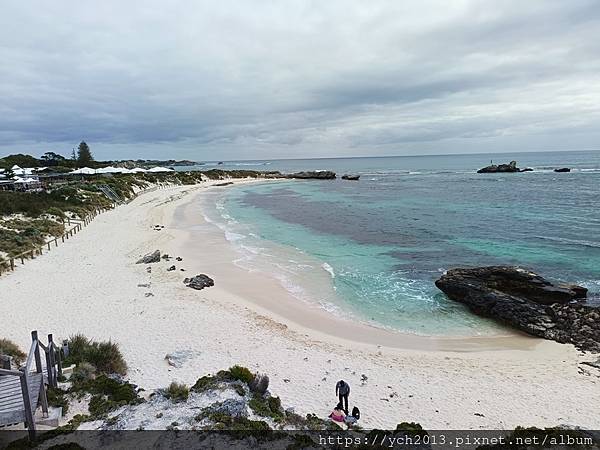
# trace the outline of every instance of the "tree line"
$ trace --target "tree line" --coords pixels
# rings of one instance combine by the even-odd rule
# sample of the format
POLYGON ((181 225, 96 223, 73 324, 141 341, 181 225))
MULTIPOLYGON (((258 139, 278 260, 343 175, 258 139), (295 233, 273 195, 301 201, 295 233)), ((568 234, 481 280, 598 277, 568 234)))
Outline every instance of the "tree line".
POLYGON ((62 167, 71 168, 88 166, 93 167, 97 165, 89 146, 85 141, 81 141, 77 148, 73 150, 70 157, 66 157, 58 153, 50 151, 45 153, 38 159, 32 156, 23 154, 18 154, 10 155, 0 159, 0 167, 8 169, 15 165, 22 167, 39 167, 43 166, 52 167, 62 167))

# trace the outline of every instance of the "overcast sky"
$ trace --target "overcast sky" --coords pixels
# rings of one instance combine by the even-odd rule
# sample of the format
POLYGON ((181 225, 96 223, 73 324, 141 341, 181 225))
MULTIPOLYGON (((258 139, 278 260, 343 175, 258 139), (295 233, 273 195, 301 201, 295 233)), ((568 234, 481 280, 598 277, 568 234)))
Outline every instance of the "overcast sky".
POLYGON ((595 0, 353 1, 230 1, 110 0, 44 1, 3 0, 0 9, 0 153, 57 151, 66 154, 84 138, 98 158, 188 158, 196 160, 253 159, 587 149, 600 149, 600 2, 595 0))

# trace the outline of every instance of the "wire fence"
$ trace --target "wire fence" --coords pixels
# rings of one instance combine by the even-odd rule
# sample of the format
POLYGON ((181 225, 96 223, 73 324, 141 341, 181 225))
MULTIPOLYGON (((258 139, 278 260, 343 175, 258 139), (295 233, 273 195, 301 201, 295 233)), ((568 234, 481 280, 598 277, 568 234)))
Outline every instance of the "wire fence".
MULTIPOLYGON (((88 214, 82 218, 76 219, 69 217, 65 219, 64 223, 66 230, 62 235, 50 239, 43 244, 18 254, 5 257, 3 261, 0 257, 0 275, 14 271, 18 264, 24 265, 26 261, 32 260, 46 252, 47 252, 72 238, 86 227, 98 216, 106 211, 114 209, 119 203, 114 202, 108 207, 97 207, 88 214)), ((138 192, 130 198, 123 201, 122 204, 128 204, 140 195, 149 192, 168 187, 167 185, 158 185, 138 192)))

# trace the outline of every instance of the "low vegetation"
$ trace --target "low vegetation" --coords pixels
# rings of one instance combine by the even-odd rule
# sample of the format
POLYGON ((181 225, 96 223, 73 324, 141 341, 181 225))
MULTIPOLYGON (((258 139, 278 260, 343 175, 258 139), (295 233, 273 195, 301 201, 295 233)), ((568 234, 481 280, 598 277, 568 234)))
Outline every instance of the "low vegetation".
POLYGON ((48 387, 46 393, 47 397, 48 405, 54 407, 61 407, 63 415, 67 414, 69 407, 69 401, 67 395, 67 391, 60 388, 48 387))
POLYGON ((276 422, 282 422, 285 418, 285 414, 281 406, 281 401, 279 397, 266 396, 262 396, 259 394, 254 394, 248 404, 255 414, 264 417, 268 417, 272 419, 276 422))
POLYGON ((168 398, 176 402, 182 401, 186 401, 188 399, 190 391, 188 387, 184 384, 175 382, 172 382, 166 390, 165 389, 164 395, 168 398))
POLYGON ((12 357, 15 364, 18 366, 24 363, 27 355, 19 348, 17 344, 8 339, 0 338, 0 355, 6 355, 12 357))
POLYGON ((68 339, 69 354, 65 359, 65 365, 73 364, 80 365, 83 363, 87 363, 92 366, 98 373, 126 375, 127 369, 127 365, 117 344, 111 341, 97 342, 89 339, 83 335, 77 334, 68 339))
POLYGON ((251 420, 244 417, 233 417, 226 414, 214 412, 205 417, 213 423, 212 429, 220 430, 239 431, 266 431, 271 430, 271 427, 264 421, 251 420))
POLYGON ((7 257, 12 257, 35 249, 45 244, 49 238, 61 236, 64 232, 64 224, 48 218, 43 218, 29 221, 18 219, 0 220, 0 252, 6 253, 7 257))

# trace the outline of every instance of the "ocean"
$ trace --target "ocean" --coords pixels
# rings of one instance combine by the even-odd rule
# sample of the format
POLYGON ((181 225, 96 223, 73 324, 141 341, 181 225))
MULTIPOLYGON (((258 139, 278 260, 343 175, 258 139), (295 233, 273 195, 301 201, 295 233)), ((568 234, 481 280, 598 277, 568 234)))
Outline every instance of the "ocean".
POLYGON ((469 313, 463 306, 447 299, 433 283, 446 270, 454 267, 500 264, 515 264, 530 268, 548 278, 581 284, 593 291, 600 291, 600 151, 476 155, 462 155, 226 162, 218 168, 294 171, 327 169, 342 173, 360 174, 360 181, 286 181, 239 186, 212 192, 206 218, 221 228, 239 254, 236 264, 247 269, 265 272, 278 279, 299 301, 316 302, 328 311, 373 325, 423 335, 487 335, 501 332, 499 325, 469 313), (490 160, 501 164, 515 159, 520 167, 532 167, 534 172, 507 174, 477 174, 475 170, 489 164, 490 160), (554 173, 556 167, 571 167, 571 173, 554 173))

